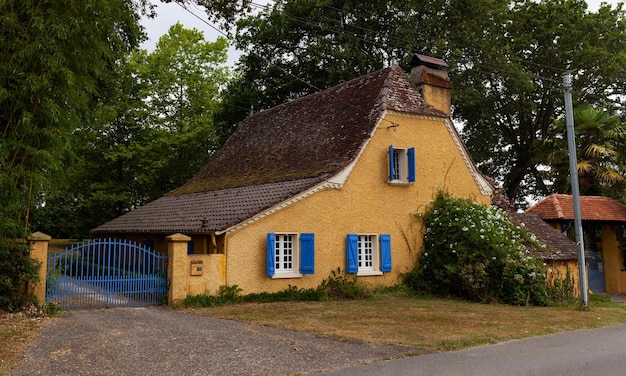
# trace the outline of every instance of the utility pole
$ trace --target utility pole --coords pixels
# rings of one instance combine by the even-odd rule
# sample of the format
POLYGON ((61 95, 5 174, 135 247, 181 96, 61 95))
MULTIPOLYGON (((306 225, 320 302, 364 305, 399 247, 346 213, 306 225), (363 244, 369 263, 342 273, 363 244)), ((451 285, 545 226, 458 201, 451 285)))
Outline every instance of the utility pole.
POLYGON ((587 307, 588 303, 588 296, 586 272, 585 261, 585 251, 583 237, 580 201, 579 184, 577 169, 577 164, 576 149, 572 100, 571 94, 572 80, 571 73, 567 72, 563 77, 567 134, 570 172, 574 211, 574 221, 576 241, 578 253, 579 276, 581 297, 583 307, 587 307))

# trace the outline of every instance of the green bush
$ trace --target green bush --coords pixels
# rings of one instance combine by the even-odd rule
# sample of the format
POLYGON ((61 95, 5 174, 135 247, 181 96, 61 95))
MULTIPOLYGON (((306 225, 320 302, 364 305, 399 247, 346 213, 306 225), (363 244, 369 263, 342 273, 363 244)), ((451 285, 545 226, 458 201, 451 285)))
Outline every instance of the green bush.
POLYGON ((236 285, 230 286, 220 286, 220 288, 217 296, 200 294, 187 296, 183 302, 184 305, 188 307, 193 307, 197 308, 214 306, 237 302, 241 299, 239 293, 243 290, 236 285))
POLYGON ((339 267, 337 270, 333 270, 328 278, 323 280, 318 288, 321 291, 330 299, 347 300, 352 300, 365 298, 371 296, 371 293, 367 286, 363 282, 358 280, 354 274, 347 275, 339 267))
POLYGON ((287 289, 273 293, 265 292, 240 295, 242 289, 236 285, 230 286, 221 286, 217 296, 195 295, 186 297, 183 304, 188 307, 208 307, 230 303, 247 302, 255 302, 259 303, 287 301, 322 301, 335 299, 336 300, 350 300, 370 297, 372 293, 368 287, 362 282, 356 279, 355 275, 348 275, 339 268, 335 271, 332 271, 328 278, 323 280, 317 288, 299 288, 290 285, 287 289))
POLYGON ((9 311, 17 311, 29 304, 33 302, 33 297, 28 290, 28 282, 38 282, 38 263, 30 257, 30 245, 6 238, 0 237, 0 310, 9 311))
POLYGON ((425 246, 415 269, 405 276, 404 282, 418 291, 436 295, 453 296, 476 302, 499 302, 515 305, 546 305, 548 301, 546 278, 547 270, 544 264, 530 256, 523 243, 534 242, 526 231, 511 224, 505 212, 499 209, 485 207, 466 199, 457 199, 440 192, 422 218, 425 229, 425 246))

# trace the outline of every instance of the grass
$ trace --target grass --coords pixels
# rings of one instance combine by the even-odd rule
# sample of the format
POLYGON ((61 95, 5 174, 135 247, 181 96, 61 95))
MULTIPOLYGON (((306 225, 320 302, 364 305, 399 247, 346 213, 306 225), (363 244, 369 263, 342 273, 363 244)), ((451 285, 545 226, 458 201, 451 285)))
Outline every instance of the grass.
POLYGON ((394 293, 378 294, 370 299, 350 301, 254 303, 235 304, 187 310, 199 314, 243 321, 275 327, 318 334, 335 338, 357 340, 380 344, 400 345, 428 351, 447 351, 521 338, 573 330, 602 327, 626 323, 626 305, 613 303, 608 299, 594 299, 587 310, 581 310, 577 303, 559 307, 521 307, 493 304, 478 304, 448 299, 439 299, 428 297, 415 297, 394 293))
POLYGON ((3 351, 0 351, 0 376, 9 374, 10 369, 14 367, 23 357, 26 349, 30 342, 36 338, 38 330, 44 326, 50 319, 34 313, 27 312, 25 313, 8 313, 0 311, 0 347, 3 351))

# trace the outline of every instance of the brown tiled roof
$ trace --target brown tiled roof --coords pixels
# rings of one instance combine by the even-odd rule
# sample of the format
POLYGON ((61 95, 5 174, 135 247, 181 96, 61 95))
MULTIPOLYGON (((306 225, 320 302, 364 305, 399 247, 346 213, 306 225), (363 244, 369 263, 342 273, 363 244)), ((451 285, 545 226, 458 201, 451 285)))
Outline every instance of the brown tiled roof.
POLYGON ((397 111, 446 117, 443 113, 427 105, 402 69, 397 65, 367 75, 328 89, 252 115, 246 119, 206 166, 186 184, 169 194, 175 195, 315 177, 336 174, 351 162, 380 119, 385 108, 397 111))
MULTIPOLYGON (((583 221, 619 222, 626 221, 626 207, 612 198, 600 196, 580 196, 581 216, 583 221)), ((574 219, 573 199, 571 195, 561 194, 554 194, 545 198, 525 211, 527 212, 534 213, 546 221, 555 220, 570 220, 574 219)))
POLYGON ((512 223, 516 225, 524 228, 529 232, 535 235, 538 241, 546 245, 547 249, 542 249, 532 246, 527 246, 533 257, 543 260, 560 260, 564 261, 571 260, 577 260, 577 248, 576 243, 552 227, 538 216, 532 213, 509 213, 509 217, 512 223))
POLYGON ((427 105, 401 68, 395 65, 325 90, 252 115, 246 119, 206 166, 185 185, 157 200, 124 215, 93 230, 93 234, 139 232, 158 233, 222 231, 284 201, 338 173, 352 162, 386 110, 442 117, 449 116, 427 105))
POLYGON ((157 233, 161 234, 214 232, 224 230, 245 220, 250 218, 256 214, 303 191, 319 182, 319 178, 296 180, 255 186, 180 195, 164 196, 144 206, 138 208, 92 230, 92 234, 133 233, 157 233))

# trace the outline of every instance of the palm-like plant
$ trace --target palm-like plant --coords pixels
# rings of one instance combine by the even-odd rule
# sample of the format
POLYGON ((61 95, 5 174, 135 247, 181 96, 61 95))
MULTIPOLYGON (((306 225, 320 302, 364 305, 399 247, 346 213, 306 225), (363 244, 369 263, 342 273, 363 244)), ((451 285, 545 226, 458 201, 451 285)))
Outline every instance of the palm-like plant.
MULTIPOLYGON (((626 125, 617 117, 588 105, 577 107, 574 114, 577 154, 577 166, 581 195, 605 195, 622 198, 626 184, 626 125)), ((553 191, 558 192, 566 192, 570 190, 568 154, 565 121, 562 119, 554 123, 556 138, 543 141, 542 146, 547 157, 547 162, 550 167, 550 176, 553 181, 553 191)))

